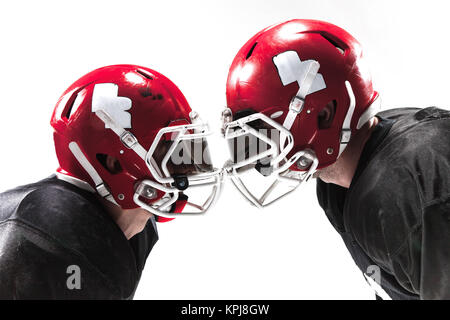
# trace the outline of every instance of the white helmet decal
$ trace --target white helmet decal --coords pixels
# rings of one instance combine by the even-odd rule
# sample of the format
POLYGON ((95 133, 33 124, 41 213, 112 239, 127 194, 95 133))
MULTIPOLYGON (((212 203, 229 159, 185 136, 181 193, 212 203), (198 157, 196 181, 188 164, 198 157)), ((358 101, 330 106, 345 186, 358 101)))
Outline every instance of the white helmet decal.
MULTIPOLYGON (((301 88, 304 84, 304 79, 306 79, 310 64, 312 64, 315 60, 311 60, 301 61, 301 60, 296 51, 286 51, 273 57, 273 61, 277 68, 281 80, 284 86, 285 86, 296 81, 301 88)), ((326 88, 326 85, 322 75, 319 73, 317 73, 310 87, 310 88, 306 94, 310 94, 326 88)))
MULTIPOLYGON (((132 102, 130 98, 126 97, 118 97, 118 85, 111 83, 102 83, 100 84, 96 84, 93 91, 92 104, 92 113, 101 110, 105 111, 117 124, 124 128, 131 128, 131 114, 127 111, 132 107, 132 102)), ((105 122, 105 128, 110 128, 110 126, 105 122)))

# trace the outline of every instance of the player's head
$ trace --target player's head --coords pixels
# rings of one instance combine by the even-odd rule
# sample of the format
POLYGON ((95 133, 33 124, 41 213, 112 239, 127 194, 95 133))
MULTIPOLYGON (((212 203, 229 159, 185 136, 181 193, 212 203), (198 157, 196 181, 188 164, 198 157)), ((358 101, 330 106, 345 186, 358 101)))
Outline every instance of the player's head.
POLYGON ((54 110, 50 123, 54 129, 54 137, 56 152, 60 166, 57 171, 61 178, 79 186, 96 192, 102 197, 124 209, 141 207, 161 217, 171 217, 173 213, 181 212, 186 204, 194 208, 190 213, 202 213, 208 209, 216 197, 220 188, 221 172, 212 166, 207 150, 206 137, 210 133, 207 124, 203 123, 196 112, 192 111, 187 101, 176 85, 163 75, 148 68, 132 65, 114 65, 95 70, 80 78, 63 93, 54 110), (192 189, 197 190, 193 194, 200 198, 204 195, 201 187, 208 189, 207 195, 196 203, 192 200, 192 189))
POLYGON ((364 63, 361 47, 357 40, 344 30, 334 25, 325 22, 312 20, 293 20, 266 28, 255 35, 239 50, 229 70, 226 89, 227 107, 222 114, 224 136, 231 143, 232 160, 227 167, 236 185, 253 204, 263 206, 276 199, 269 200, 269 196, 277 182, 260 197, 256 196, 251 188, 244 183, 241 177, 244 172, 254 169, 263 175, 279 181, 293 182, 292 187, 307 179, 317 170, 333 164, 342 153, 350 139, 362 125, 376 114, 379 104, 378 94, 373 89, 370 75, 364 63))

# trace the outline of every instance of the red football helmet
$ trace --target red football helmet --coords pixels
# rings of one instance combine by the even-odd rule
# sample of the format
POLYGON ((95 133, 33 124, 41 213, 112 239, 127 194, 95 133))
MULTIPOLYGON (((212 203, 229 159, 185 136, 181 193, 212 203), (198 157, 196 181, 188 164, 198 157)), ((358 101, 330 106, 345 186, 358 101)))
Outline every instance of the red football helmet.
POLYGON ((370 75, 364 63, 361 46, 351 35, 339 27, 325 22, 312 20, 293 20, 266 28, 255 35, 240 49, 229 70, 226 89, 227 107, 221 115, 224 123, 223 132, 227 140, 234 143, 231 149, 233 157, 227 168, 236 186, 256 206, 263 207, 291 191, 303 181, 308 179, 316 170, 333 164, 345 148, 351 136, 379 111, 378 93, 373 90, 370 75), (254 168, 265 176, 269 176, 277 180, 260 197, 256 196, 241 179, 242 174, 250 168, 254 168), (269 196, 279 181, 293 182, 292 186, 279 197, 269 201, 269 196), (321 126, 319 120, 320 113, 326 106, 334 115, 331 122, 326 126, 321 126), (253 139, 253 152, 249 154, 252 143, 239 147, 239 138, 253 139))
POLYGON ((208 127, 190 107, 180 90, 165 76, 148 68, 132 65, 115 65, 98 69, 87 74, 74 83, 63 93, 54 110, 51 121, 54 132, 55 147, 60 166, 57 171, 58 177, 80 187, 96 192, 102 197, 124 209, 141 207, 161 217, 172 218, 175 213, 182 212, 185 205, 189 205, 196 210, 182 213, 203 213, 211 206, 219 192, 221 180, 221 170, 213 168, 207 153, 206 136, 210 134, 208 127), (194 195, 202 195, 198 191, 199 187, 208 188, 209 194, 197 204, 192 202, 189 193, 194 188, 194 195), (114 159, 113 165, 107 163, 114 159))

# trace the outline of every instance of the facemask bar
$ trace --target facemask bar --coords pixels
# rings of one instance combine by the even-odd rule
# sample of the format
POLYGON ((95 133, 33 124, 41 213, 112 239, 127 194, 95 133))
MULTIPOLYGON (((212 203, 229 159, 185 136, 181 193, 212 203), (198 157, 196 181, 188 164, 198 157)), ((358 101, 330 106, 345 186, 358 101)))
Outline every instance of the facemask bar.
MULTIPOLYGON (((250 161, 228 164, 224 167, 230 175, 233 182, 238 189, 251 203, 260 208, 264 207, 285 196, 296 189, 303 181, 307 181, 316 171, 319 161, 312 150, 304 150, 296 153, 289 159, 284 159, 285 163, 280 166, 278 160, 282 160, 289 152, 292 148, 293 143, 293 139, 289 130, 293 123, 296 116, 300 113, 303 108, 304 98, 304 92, 307 92, 312 80, 317 73, 318 67, 314 63, 307 75, 307 85, 305 91, 300 88, 296 96, 292 99, 288 116, 282 126, 263 114, 257 113, 231 122, 232 116, 231 110, 227 108, 222 114, 223 126, 222 130, 226 139, 236 138, 237 134, 230 134, 230 128, 241 127, 238 135, 252 134, 272 146, 275 144, 266 142, 266 136, 261 134, 246 124, 257 119, 262 120, 280 131, 280 149, 284 144, 285 139, 289 139, 286 147, 281 149, 278 155, 271 154, 273 159, 270 164, 273 168, 272 175, 276 175, 276 180, 263 194, 260 198, 255 197, 248 189, 240 178, 238 169, 248 165, 252 162, 250 161), (269 202, 265 204, 266 199, 281 181, 298 183, 294 188, 269 202), (295 162, 300 169, 307 170, 307 173, 290 171, 289 169, 295 162)), ((349 98, 349 107, 341 131, 339 156, 343 152, 349 141, 351 136, 351 130, 350 125, 355 108, 355 97, 350 82, 346 80, 345 84, 349 98)), ((377 97, 358 120, 357 129, 359 129, 368 121, 378 113, 380 108, 380 98, 377 97)), ((258 160, 265 157, 256 155, 251 160, 258 160)), ((277 147, 272 150, 278 151, 277 147)))
POLYGON ((150 212, 159 216, 171 218, 184 215, 203 214, 210 208, 218 197, 220 190, 222 179, 222 169, 215 169, 210 172, 203 173, 186 176, 187 187, 182 190, 173 186, 175 179, 167 175, 167 162, 174 150, 174 148, 165 155, 164 160, 161 166, 162 173, 152 156, 159 142, 164 134, 176 134, 174 145, 183 140, 202 139, 211 134, 207 125, 200 121, 195 113, 191 112, 191 116, 197 123, 162 128, 157 134, 149 150, 145 150, 134 135, 117 124, 111 116, 104 110, 97 110, 95 113, 104 123, 116 133, 126 147, 131 149, 143 159, 156 182, 149 179, 142 180, 137 184, 133 199, 136 204, 150 212), (169 212, 172 205, 178 200, 179 194, 187 188, 198 188, 200 187, 211 187, 210 193, 206 200, 201 204, 189 203, 185 204, 195 209, 197 211, 185 212, 181 215, 176 213, 169 212), (149 200, 156 199, 157 195, 156 189, 164 192, 164 196, 153 204, 148 204, 140 200, 140 196, 149 200), (195 133, 188 133, 192 131, 195 133))
MULTIPOLYGON (((285 196, 296 189, 302 182, 307 180, 313 175, 317 168, 318 164, 318 160, 313 151, 308 149, 295 153, 291 158, 287 159, 287 154, 292 150, 294 141, 291 132, 275 121, 261 113, 257 113, 229 122, 224 122, 224 136, 226 140, 235 139, 238 137, 246 135, 252 135, 261 140, 271 147, 267 150, 234 164, 231 160, 225 165, 225 169, 230 176, 234 184, 241 193, 254 205, 260 208, 267 206, 285 196), (271 175, 277 176, 275 182, 270 186, 266 190, 261 197, 257 197, 249 190, 241 179, 239 169, 257 161, 270 156, 271 175), (283 136, 286 142, 279 148, 277 142, 250 126, 249 123, 259 119, 280 132, 280 136, 283 136), (295 183, 294 187, 280 196, 268 202, 265 201, 281 181, 295 183), (304 168, 307 172, 297 172, 288 170, 293 164, 298 163, 301 169, 300 162, 302 158, 306 165, 304 168)), ((228 110, 224 112, 231 112, 228 110)))
POLYGON ((279 165, 285 158, 292 148, 294 143, 293 137, 289 130, 288 130, 278 123, 261 113, 256 113, 225 124, 224 131, 224 135, 225 139, 229 140, 250 134, 251 134, 271 147, 269 149, 261 153, 250 157, 242 162, 232 165, 233 168, 240 168, 267 157, 271 157, 270 165, 273 169, 273 171, 279 171, 279 165), (256 120, 260 120, 266 123, 280 132, 280 136, 283 135, 286 137, 287 143, 279 152, 277 142, 247 124, 256 120))
POLYGON ((297 152, 285 165, 286 166, 297 161, 297 159, 304 157, 311 159, 311 164, 307 172, 297 172, 286 170, 282 171, 285 166, 274 172, 271 174, 276 176, 276 180, 269 186, 259 198, 247 188, 240 176, 243 174, 238 172, 236 166, 228 165, 225 166, 225 170, 229 175, 233 183, 245 198, 258 208, 263 208, 273 203, 294 191, 302 182, 307 181, 316 171, 318 164, 318 158, 309 150, 297 152), (268 202, 266 202, 267 199, 279 184, 279 183, 284 181, 285 182, 294 183, 294 186, 289 190, 268 202))
MULTIPOLYGON (((149 150, 146 154, 145 159, 147 165, 153 177, 162 184, 173 184, 175 181, 170 175, 167 168, 168 161, 172 156, 178 144, 181 140, 187 140, 202 139, 212 134, 207 125, 203 123, 182 125, 163 128, 158 132, 149 150), (163 137, 163 136, 169 134, 175 135, 175 138, 171 147, 165 156, 161 164, 162 173, 154 167, 151 160, 158 144, 163 137), (195 133, 188 133, 191 129, 195 133)), ((189 182, 193 182, 216 176, 222 170, 216 169, 211 172, 198 174, 188 177, 189 182)))

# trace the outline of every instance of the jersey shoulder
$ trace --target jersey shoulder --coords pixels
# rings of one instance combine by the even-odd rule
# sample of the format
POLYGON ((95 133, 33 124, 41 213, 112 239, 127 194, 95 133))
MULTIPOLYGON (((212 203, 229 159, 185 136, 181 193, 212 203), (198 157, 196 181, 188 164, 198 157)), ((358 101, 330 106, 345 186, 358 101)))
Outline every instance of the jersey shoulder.
MULTIPOLYGON (((366 169, 369 175, 383 176, 388 183, 393 175, 402 177, 397 183, 404 185, 408 180, 412 180, 424 203, 428 203, 447 194, 450 194, 450 142, 450 111, 432 107, 422 109, 388 110, 386 115, 396 120, 386 137, 375 151, 366 169)), ((400 185, 387 183, 384 188, 396 190, 400 194, 400 185)))
POLYGON ((50 241, 67 250, 85 258, 95 268, 101 273, 123 288, 131 294, 138 279, 136 262, 132 248, 120 229, 104 210, 94 194, 80 189, 64 181, 53 177, 33 184, 16 188, 0 195, 0 208, 2 216, 0 223, 19 224, 35 231, 50 241))
POLYGON ((17 220, 56 238, 71 245, 75 244, 77 239, 70 239, 75 234, 86 234, 95 231, 96 234, 102 234, 109 233, 116 234, 120 229, 116 226, 108 215, 103 209, 100 203, 92 193, 82 190, 56 178, 56 176, 33 184, 16 188, 1 195, 1 205, 10 208, 16 208, 4 216, 9 216, 7 220, 17 220))
POLYGON ((393 125, 383 140, 372 152, 367 163, 356 179, 347 195, 346 203, 345 218, 346 227, 354 232, 359 243, 373 256, 378 257, 380 261, 386 261, 393 257, 416 231, 420 229, 423 219, 423 209, 426 204, 444 196, 450 195, 450 146, 448 142, 450 138, 450 111, 431 107, 423 109, 393 109, 382 113, 381 118, 394 120, 393 125), (388 252, 390 257, 385 256, 388 252))

